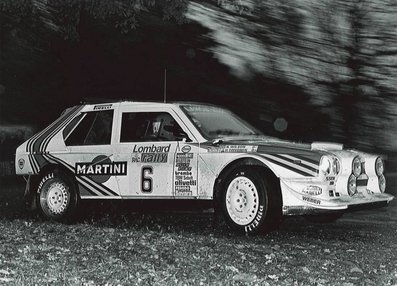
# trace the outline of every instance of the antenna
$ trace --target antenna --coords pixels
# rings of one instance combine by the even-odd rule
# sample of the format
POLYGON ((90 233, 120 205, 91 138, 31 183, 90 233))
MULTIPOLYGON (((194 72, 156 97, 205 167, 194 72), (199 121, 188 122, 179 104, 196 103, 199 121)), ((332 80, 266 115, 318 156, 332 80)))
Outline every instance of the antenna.
POLYGON ((165 67, 164 74, 164 103, 166 103, 166 96, 167 80, 167 70, 165 67))

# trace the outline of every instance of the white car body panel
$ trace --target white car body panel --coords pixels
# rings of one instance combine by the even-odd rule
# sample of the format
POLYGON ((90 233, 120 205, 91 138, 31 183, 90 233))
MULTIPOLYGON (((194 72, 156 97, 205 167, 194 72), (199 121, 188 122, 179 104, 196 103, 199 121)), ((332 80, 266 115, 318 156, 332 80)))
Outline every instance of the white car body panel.
MULTIPOLYGON (((309 213, 315 210, 344 210, 353 205, 382 202, 389 203, 394 197, 380 191, 378 178, 375 169, 375 161, 378 156, 350 150, 343 150, 343 145, 323 142, 316 142, 311 145, 306 145, 263 138, 221 142, 210 142, 204 137, 189 118, 180 108, 178 104, 121 102, 101 104, 83 105, 70 108, 52 124, 21 145, 16 151, 16 174, 21 175, 39 175, 48 164, 59 165, 74 174, 78 184, 80 197, 84 199, 193 199, 212 200, 217 179, 223 170, 238 160, 252 160, 271 170, 280 181, 282 204, 284 214, 309 213), (168 112, 192 141, 170 141, 120 142, 122 114, 128 112, 168 112), (90 146, 66 146, 63 131, 74 124, 79 125, 78 114, 103 110, 114 110, 112 127, 111 144, 90 146), (357 180, 363 184, 357 187, 357 195, 351 196, 347 193, 347 183, 352 171, 352 161, 355 156, 360 156, 365 171, 357 180), (322 156, 329 156, 340 161, 342 168, 339 174, 331 174, 326 176, 319 171, 319 161, 322 156)), ((72 128, 67 135, 73 132, 72 128)))

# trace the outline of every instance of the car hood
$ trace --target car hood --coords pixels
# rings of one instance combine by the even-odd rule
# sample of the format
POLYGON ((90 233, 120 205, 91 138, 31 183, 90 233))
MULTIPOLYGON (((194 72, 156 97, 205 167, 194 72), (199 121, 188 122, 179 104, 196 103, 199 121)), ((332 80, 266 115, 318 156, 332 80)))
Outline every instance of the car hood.
POLYGON ((243 152, 272 155, 283 155, 292 156, 297 159, 307 159, 313 163, 318 164, 322 156, 326 154, 335 153, 332 151, 338 151, 343 150, 343 145, 329 142, 314 142, 310 144, 304 143, 300 143, 268 137, 232 137, 228 138, 217 139, 209 143, 215 151, 222 152, 228 152, 232 153, 243 152))

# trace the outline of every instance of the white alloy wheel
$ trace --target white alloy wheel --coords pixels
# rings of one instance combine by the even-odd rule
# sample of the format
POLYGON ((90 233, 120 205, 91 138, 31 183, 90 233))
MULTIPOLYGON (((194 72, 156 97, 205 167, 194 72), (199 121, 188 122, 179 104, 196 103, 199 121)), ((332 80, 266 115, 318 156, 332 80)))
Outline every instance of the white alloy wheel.
POLYGON ((73 218, 76 213, 79 201, 79 197, 74 183, 72 178, 59 171, 56 171, 46 174, 42 179, 38 187, 36 198, 37 205, 41 215, 48 219, 60 221, 65 221, 73 218))
POLYGON ((226 206, 228 213, 230 217, 236 224, 241 225, 247 225, 251 223, 255 218, 258 212, 259 206, 259 198, 258 191, 255 185, 252 180, 244 176, 238 176, 232 180, 229 184, 227 188, 226 197, 226 206))
POLYGON ((68 191, 68 187, 60 182, 53 182, 46 191, 41 192, 40 197, 40 203, 44 210, 57 215, 64 213, 67 209, 68 205, 70 201, 70 195, 68 191))

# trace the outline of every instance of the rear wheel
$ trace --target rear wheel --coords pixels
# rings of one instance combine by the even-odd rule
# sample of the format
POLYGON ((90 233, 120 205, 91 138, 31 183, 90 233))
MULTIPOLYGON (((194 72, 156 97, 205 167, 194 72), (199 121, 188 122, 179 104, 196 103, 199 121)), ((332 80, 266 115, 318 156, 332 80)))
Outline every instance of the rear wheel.
POLYGON ((273 229, 279 222, 278 211, 281 207, 277 202, 280 200, 275 199, 276 193, 274 187, 267 178, 264 172, 261 172, 260 169, 252 167, 240 167, 231 173, 225 180, 222 186, 222 190, 220 198, 220 202, 226 222, 232 229, 238 232, 252 234, 269 231, 273 229))
POLYGON ((72 218, 76 211, 79 200, 75 185, 71 179, 67 175, 60 172, 55 171, 49 173, 43 177, 38 187, 36 198, 36 202, 40 212, 45 217, 53 220, 62 221, 72 218))

